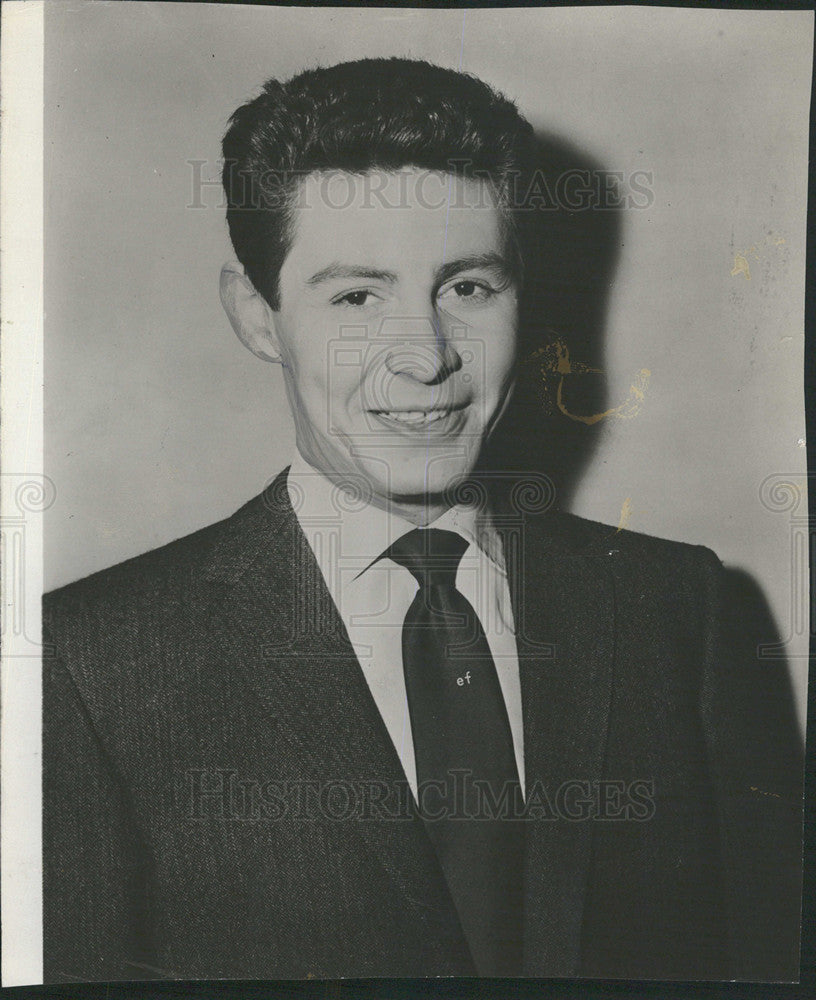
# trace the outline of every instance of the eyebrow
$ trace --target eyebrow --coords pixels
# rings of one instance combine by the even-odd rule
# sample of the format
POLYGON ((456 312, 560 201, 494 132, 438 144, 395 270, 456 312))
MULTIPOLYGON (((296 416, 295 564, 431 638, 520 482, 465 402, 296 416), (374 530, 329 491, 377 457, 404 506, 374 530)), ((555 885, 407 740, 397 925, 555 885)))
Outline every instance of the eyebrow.
POLYGON ((490 270, 498 272, 504 278, 509 279, 513 270, 509 261, 502 255, 492 252, 487 252, 467 256, 444 263, 438 268, 435 276, 437 285, 440 285, 461 272, 474 269, 490 270))
POLYGON ((346 265, 335 262, 322 269, 307 279, 306 284, 310 286, 315 286, 326 281, 336 279, 359 279, 384 281, 394 283, 398 280, 396 273, 385 270, 362 266, 346 265))
MULTIPOLYGON (((499 272, 503 276, 509 278, 512 273, 512 267, 506 258, 494 252, 488 252, 470 255, 444 263, 436 270, 435 283, 439 285, 465 270, 474 269, 486 269, 499 272)), ((338 279, 356 279, 382 281, 394 284, 398 281, 398 275, 391 271, 359 265, 348 265, 337 262, 333 262, 307 279, 306 284, 313 287, 327 281, 338 279)))

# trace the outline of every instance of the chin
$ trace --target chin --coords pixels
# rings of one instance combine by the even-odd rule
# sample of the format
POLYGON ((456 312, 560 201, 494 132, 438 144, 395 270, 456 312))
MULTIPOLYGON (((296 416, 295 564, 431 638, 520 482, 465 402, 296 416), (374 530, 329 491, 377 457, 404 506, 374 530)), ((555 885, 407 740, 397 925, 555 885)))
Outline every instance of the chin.
POLYGON ((384 488, 393 499, 429 498, 440 497, 453 487, 471 472, 474 463, 463 460, 462 455, 448 460, 438 457, 433 457, 427 462, 417 462, 393 470, 387 484, 382 484, 384 488))

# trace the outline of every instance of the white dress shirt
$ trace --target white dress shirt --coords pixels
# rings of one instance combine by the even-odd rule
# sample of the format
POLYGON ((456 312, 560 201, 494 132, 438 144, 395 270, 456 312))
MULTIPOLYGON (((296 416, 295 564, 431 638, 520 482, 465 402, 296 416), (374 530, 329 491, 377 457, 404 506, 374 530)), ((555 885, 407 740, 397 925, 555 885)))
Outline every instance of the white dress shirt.
MULTIPOLYGON (((378 559, 392 542, 417 526, 399 516, 353 498, 313 468, 296 452, 288 476, 287 486, 292 505, 342 619, 374 699, 395 748, 412 791, 417 794, 416 766, 402 662, 402 626, 419 586, 410 572, 390 559, 378 559)), ((513 616, 501 542, 487 512, 472 506, 460 505, 446 510, 430 527, 455 531, 469 543, 457 571, 456 586, 477 612, 493 656, 507 710, 522 791, 525 786, 521 693, 513 616)))

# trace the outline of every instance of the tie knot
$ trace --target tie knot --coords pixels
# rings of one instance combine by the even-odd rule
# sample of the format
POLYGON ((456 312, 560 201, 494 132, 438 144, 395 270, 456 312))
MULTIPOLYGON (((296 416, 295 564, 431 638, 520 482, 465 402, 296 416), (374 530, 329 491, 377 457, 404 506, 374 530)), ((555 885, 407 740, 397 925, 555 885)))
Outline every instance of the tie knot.
POLYGON ((469 543, 460 535, 451 531, 431 528, 429 529, 414 529, 396 540, 386 551, 384 555, 410 571, 421 587, 436 585, 454 587, 459 563, 469 543))

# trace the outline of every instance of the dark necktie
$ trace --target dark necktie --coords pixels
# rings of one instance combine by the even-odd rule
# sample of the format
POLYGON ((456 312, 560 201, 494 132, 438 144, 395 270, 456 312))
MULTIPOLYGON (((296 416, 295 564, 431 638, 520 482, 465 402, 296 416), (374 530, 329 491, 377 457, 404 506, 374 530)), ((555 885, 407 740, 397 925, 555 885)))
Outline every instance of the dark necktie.
POLYGON ((455 588, 456 572, 468 543, 457 533, 438 529, 415 529, 397 540, 384 554, 410 571, 420 587, 405 617, 402 636, 403 663, 415 753, 420 809, 455 904, 479 974, 485 976, 520 975, 521 970, 523 833, 521 822, 507 817, 520 807, 520 788, 506 706, 487 639, 471 603, 455 588))

